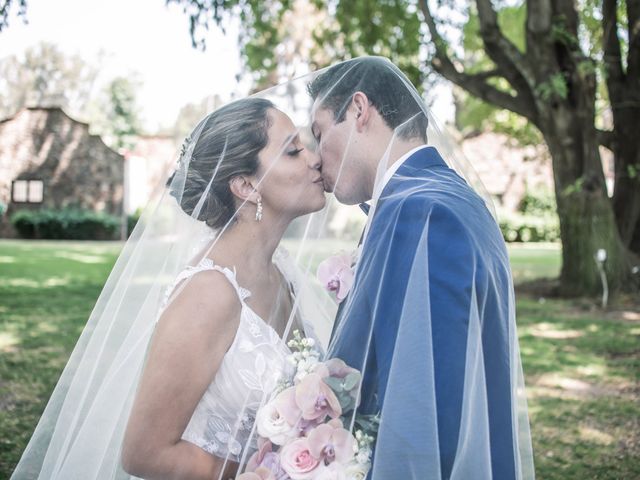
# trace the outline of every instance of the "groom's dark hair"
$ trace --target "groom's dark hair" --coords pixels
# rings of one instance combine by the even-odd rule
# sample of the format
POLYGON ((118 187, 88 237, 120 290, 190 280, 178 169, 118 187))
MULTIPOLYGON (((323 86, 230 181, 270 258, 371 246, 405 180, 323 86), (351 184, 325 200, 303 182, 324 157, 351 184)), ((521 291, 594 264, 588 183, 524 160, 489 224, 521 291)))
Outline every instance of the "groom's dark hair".
POLYGON ((417 91, 401 70, 384 57, 362 57, 340 63, 326 70, 309 83, 307 87, 308 92, 314 100, 320 99, 320 106, 333 112, 335 123, 343 122, 354 94, 359 91, 364 93, 390 128, 395 129, 400 126, 396 135, 404 139, 419 138, 426 142, 428 121, 425 107, 417 91))

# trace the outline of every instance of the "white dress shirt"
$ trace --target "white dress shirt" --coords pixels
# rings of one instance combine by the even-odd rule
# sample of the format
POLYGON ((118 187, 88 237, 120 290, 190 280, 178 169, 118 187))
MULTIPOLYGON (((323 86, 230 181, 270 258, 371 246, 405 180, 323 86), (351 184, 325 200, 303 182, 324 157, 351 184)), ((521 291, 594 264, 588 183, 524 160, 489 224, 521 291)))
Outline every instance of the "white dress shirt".
POLYGON ((390 166, 385 172, 381 181, 375 184, 369 212, 361 245, 365 243, 371 223, 375 213, 377 203, 385 187, 393 176, 404 162, 415 153, 422 149, 429 147, 425 144, 414 148, 403 155, 390 166))

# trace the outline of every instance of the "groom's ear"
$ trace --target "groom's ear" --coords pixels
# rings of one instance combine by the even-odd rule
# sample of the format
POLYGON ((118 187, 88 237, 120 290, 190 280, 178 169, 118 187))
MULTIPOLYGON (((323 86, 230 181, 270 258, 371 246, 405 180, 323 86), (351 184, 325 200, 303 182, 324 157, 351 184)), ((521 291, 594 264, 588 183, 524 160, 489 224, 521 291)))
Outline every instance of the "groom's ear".
POLYGON ((369 121, 371 116, 371 109, 373 108, 370 103, 368 98, 365 93, 358 91, 353 95, 352 100, 352 107, 355 115, 356 127, 357 131, 361 133, 365 128, 369 121))

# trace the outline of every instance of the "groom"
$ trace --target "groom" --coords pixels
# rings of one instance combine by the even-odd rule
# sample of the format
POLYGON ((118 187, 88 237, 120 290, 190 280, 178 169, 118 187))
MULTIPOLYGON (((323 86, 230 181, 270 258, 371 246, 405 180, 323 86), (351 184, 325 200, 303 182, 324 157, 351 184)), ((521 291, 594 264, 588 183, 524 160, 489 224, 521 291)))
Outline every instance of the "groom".
POLYGON ((435 148, 426 145, 427 120, 418 93, 401 72, 385 58, 363 57, 333 66, 311 82, 307 88, 313 99, 312 132, 317 141, 326 191, 334 193, 339 202, 352 205, 372 201, 354 284, 337 317, 328 353, 363 371, 360 412, 382 415, 370 477, 376 480, 416 478, 489 478, 507 480, 517 478, 517 443, 512 412, 511 358, 509 342, 510 278, 506 249, 499 230, 484 203, 460 177, 446 165, 435 148), (455 458, 474 458, 468 447, 482 435, 487 469, 462 474, 455 458), (477 397, 487 421, 478 416, 479 431, 467 425, 474 392, 483 392, 477 397), (472 336, 481 348, 472 349, 472 336), (474 378, 483 385, 469 387, 474 378))

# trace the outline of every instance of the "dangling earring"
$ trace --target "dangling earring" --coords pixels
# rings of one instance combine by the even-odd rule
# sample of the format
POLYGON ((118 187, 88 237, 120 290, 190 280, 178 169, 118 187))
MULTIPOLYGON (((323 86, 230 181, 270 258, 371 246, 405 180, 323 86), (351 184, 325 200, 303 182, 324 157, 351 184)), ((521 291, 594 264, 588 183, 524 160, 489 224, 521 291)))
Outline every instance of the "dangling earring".
POLYGON ((258 198, 257 204, 257 208, 255 218, 257 222, 261 221, 262 217, 262 203, 260 198, 258 198))

